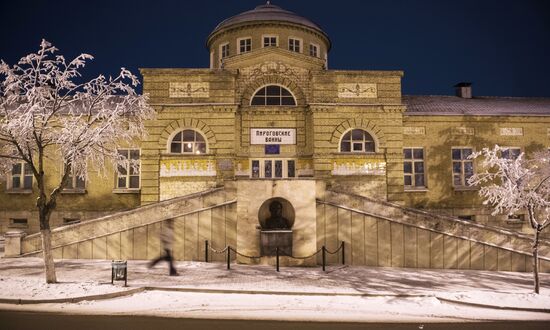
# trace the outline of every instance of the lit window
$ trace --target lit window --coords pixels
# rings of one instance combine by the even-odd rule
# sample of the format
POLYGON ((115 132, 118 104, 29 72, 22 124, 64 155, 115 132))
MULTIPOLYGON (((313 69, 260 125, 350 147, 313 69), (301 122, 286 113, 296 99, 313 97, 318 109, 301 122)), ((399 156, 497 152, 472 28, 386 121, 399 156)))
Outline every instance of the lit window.
POLYGON ((223 59, 229 56, 229 44, 227 43, 220 46, 221 50, 220 49, 221 59, 223 59))
POLYGON ((299 52, 297 53, 301 52, 300 47, 301 42, 299 39, 289 38, 289 49, 290 51, 299 52))
POLYGON ((254 178, 278 179, 285 178, 291 178, 295 177, 295 160, 289 159, 256 159, 251 161, 251 177, 254 178))
POLYGON ((20 163, 13 164, 11 172, 11 177, 8 183, 9 189, 16 190, 28 190, 32 189, 33 175, 30 165, 24 162, 18 162, 20 163))
POLYGON ((360 129, 353 129, 344 134, 341 140, 340 147, 340 152, 375 152, 375 145, 374 140, 370 134, 364 130, 360 129))
POLYGON ((170 151, 171 153, 194 154, 206 154, 206 141, 202 135, 198 131, 188 129, 180 132, 175 135, 171 142, 170 151))
POLYGON ((514 160, 518 158, 521 153, 521 149, 517 147, 509 147, 507 148, 503 148, 501 155, 502 155, 502 158, 507 159, 514 160))
POLYGON ((239 53, 251 52, 251 39, 249 38, 245 38, 247 39, 240 39, 239 42, 239 53))
POLYGON ((263 47, 276 47, 277 45, 277 37, 275 36, 264 36, 263 39, 263 47))
POLYGON ((119 189, 140 189, 140 149, 119 149, 118 152, 120 156, 124 159, 123 163, 118 165, 117 169, 116 188, 119 189))
POLYGON ((251 101, 251 105, 258 106, 291 106, 296 105, 295 99, 289 91, 283 87, 274 85, 270 85, 262 88, 256 92, 251 101))
POLYGON ((469 178, 473 176, 474 171, 473 166, 473 160, 468 158, 473 152, 472 148, 452 148, 452 162, 453 182, 453 186, 458 187, 466 187, 470 186, 467 182, 469 178))
POLYGON ((411 189, 418 188, 422 188, 426 187, 425 182, 424 155, 424 148, 403 148, 404 158, 404 182, 405 188, 411 189))
POLYGON ((319 57, 318 46, 313 44, 310 44, 309 46, 309 50, 310 56, 317 57, 319 57))

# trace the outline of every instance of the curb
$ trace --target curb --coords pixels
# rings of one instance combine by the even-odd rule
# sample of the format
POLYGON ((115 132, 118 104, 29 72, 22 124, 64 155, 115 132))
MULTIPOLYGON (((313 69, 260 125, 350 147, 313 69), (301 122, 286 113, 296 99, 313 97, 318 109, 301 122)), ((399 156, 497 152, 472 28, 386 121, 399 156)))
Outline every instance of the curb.
POLYGON ((363 297, 386 297, 409 298, 435 298, 442 302, 461 305, 485 308, 504 310, 524 311, 529 312, 550 313, 550 309, 538 308, 529 308, 505 306, 493 305, 471 302, 462 301, 439 297, 437 295, 419 294, 374 294, 355 292, 344 293, 332 292, 311 292, 289 291, 246 290, 211 289, 176 287, 156 287, 146 286, 127 290, 105 294, 75 297, 69 298, 47 299, 20 299, 0 298, 0 303, 7 304, 32 304, 55 303, 75 303, 88 300, 103 300, 128 296, 147 291, 165 291, 178 292, 228 294, 252 294, 275 295, 304 296, 340 296, 363 297))
POLYGON ((74 303, 82 301, 91 300, 102 300, 116 298, 131 295, 145 291, 144 286, 139 288, 131 289, 124 291, 114 292, 105 294, 101 294, 68 298, 48 299, 20 299, 0 298, 0 303, 9 304, 32 304, 55 303, 74 303))
POLYGON ((479 303, 462 301, 458 300, 454 300, 446 298, 442 298, 437 296, 433 296, 441 301, 454 304, 471 306, 476 307, 490 308, 492 309, 507 310, 522 311, 533 312, 550 313, 550 309, 538 308, 532 308, 516 307, 506 306, 492 305, 479 303))

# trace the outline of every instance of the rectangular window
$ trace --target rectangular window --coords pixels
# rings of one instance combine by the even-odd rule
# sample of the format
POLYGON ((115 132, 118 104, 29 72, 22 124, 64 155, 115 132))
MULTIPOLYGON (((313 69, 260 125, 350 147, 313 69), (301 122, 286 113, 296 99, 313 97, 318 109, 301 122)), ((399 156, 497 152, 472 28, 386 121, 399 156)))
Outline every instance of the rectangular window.
POLYGON ((229 56, 229 43, 227 43, 220 46, 220 53, 221 59, 223 59, 229 56))
POLYGON ((459 215, 458 218, 462 220, 473 221, 475 220, 475 216, 473 215, 459 215))
POLYGON ((9 221, 9 227, 12 228, 27 228, 28 226, 28 221, 27 219, 19 218, 11 218, 9 221))
POLYGON ((314 44, 310 44, 309 47, 309 52, 310 56, 316 57, 320 57, 319 56, 318 46, 314 44))
POLYGON ((299 52, 297 53, 301 52, 300 47, 301 42, 299 39, 289 38, 289 49, 290 51, 299 52))
POLYGON ((287 178, 291 178, 295 177, 295 160, 289 159, 256 159, 251 161, 251 177, 254 178, 278 179, 287 178))
POLYGON ((240 39, 239 42, 239 53, 251 52, 251 38, 247 38, 245 39, 240 39))
POLYGON ((518 147, 506 147, 508 148, 503 148, 501 155, 502 155, 502 158, 513 160, 517 159, 521 153, 521 149, 518 147))
POLYGON ((263 47, 276 47, 277 45, 277 37, 275 36, 264 36, 263 39, 263 47))
POLYGON ((474 173, 473 160, 468 158, 473 152, 472 148, 452 148, 452 164, 453 182, 453 186, 458 187, 469 187, 468 180, 474 173))
POLYGON ((117 189, 140 189, 140 149, 119 149, 118 152, 120 156, 124 158, 123 163, 118 165, 116 184, 117 189))
POLYGON ((252 163, 252 172, 251 174, 252 178, 259 178, 260 176, 260 164, 259 160, 253 160, 252 163))
POLYGON ((86 183, 85 178, 74 175, 73 171, 71 169, 71 174, 69 174, 68 181, 66 185, 63 189, 65 190, 80 191, 84 191, 85 189, 86 183))
POLYGON ((425 179, 424 156, 424 148, 403 148, 404 162, 404 185, 406 189, 422 188, 426 188, 425 179))
POLYGON ((33 174, 30 165, 24 162, 18 162, 20 163, 13 164, 11 172, 10 178, 8 182, 9 189, 14 190, 32 190, 33 174))

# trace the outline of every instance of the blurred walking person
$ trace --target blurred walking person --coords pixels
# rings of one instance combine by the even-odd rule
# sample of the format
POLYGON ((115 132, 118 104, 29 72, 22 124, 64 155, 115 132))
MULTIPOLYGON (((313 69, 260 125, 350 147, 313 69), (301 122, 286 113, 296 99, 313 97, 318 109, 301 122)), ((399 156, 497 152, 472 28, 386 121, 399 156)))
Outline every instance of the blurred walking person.
POLYGON ((163 261, 167 261, 169 264, 169 276, 177 276, 178 274, 176 269, 173 263, 172 248, 173 244, 174 220, 170 219, 165 221, 162 227, 160 237, 163 253, 157 258, 151 261, 148 266, 151 268, 155 266, 158 262, 163 261))

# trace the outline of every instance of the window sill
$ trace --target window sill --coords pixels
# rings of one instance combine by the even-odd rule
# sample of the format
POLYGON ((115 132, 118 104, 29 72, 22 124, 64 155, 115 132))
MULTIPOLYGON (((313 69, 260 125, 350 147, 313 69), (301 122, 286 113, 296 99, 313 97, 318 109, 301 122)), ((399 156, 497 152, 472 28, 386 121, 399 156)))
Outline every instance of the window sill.
POLYGON ((11 224, 7 226, 9 227, 7 228, 12 229, 28 229, 28 225, 17 225, 11 224))
POLYGON ((6 194, 32 194, 33 192, 33 190, 31 189, 8 189, 4 192, 6 192, 6 194))
POLYGON ((188 157, 192 158, 193 157, 197 157, 214 156, 214 154, 210 153, 202 153, 198 154, 194 153, 174 153, 168 152, 164 151, 166 152, 161 152, 161 156, 176 157, 188 157))
POLYGON ((85 189, 63 189, 61 192, 61 194, 65 194, 69 195, 74 194, 86 194, 87 192, 87 190, 85 189))
POLYGON ((464 186, 458 187, 460 186, 457 186, 453 187, 454 191, 460 192, 463 191, 477 191, 480 189, 477 187, 472 187, 464 186))
POLYGON ((140 188, 124 189, 122 188, 112 189, 112 193, 117 194, 139 194, 141 190, 140 188))
POLYGON ((426 187, 416 188, 409 188, 405 187, 404 190, 404 192, 427 192, 430 190, 426 187))

